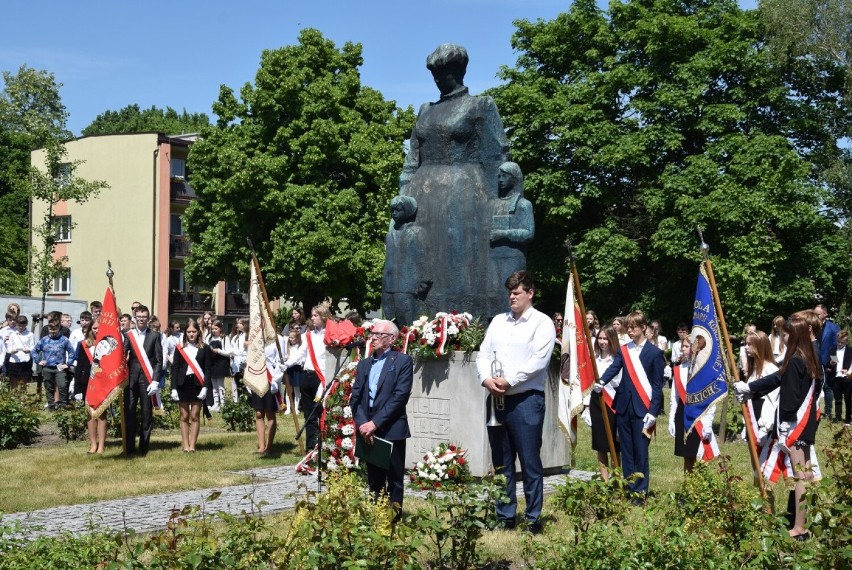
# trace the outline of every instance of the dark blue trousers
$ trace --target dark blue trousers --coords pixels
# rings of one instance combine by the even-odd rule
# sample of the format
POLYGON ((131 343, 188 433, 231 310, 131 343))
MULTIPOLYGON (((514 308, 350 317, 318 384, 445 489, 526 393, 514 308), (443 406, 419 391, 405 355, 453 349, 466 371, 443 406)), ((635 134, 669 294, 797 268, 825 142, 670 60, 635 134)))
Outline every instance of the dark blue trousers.
POLYGON ((625 478, 637 473, 644 474, 643 478, 628 486, 629 490, 636 493, 647 493, 649 486, 649 448, 650 440, 642 434, 643 426, 643 418, 635 415, 630 406, 625 414, 616 415, 618 435, 621 447, 621 455, 623 474, 625 478))
POLYGON ((503 425, 496 427, 489 427, 488 432, 495 472, 506 476, 508 502, 496 505, 497 518, 503 522, 514 523, 517 510, 515 467, 516 457, 520 461, 526 506, 525 517, 528 523, 538 523, 541 514, 543 501, 543 470, 540 452, 545 411, 545 395, 541 392, 535 390, 504 397, 505 411, 496 410, 496 417, 503 425))

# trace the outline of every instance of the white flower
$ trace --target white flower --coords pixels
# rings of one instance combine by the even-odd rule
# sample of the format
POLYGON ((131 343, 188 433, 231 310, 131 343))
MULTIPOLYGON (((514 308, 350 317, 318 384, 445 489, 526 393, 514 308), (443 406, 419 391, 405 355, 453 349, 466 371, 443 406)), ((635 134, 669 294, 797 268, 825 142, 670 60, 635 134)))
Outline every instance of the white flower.
POLYGON ((426 324, 429 320, 429 319, 426 315, 422 315, 419 320, 420 321, 415 321, 415 324, 419 322, 421 324, 426 324))
POLYGON ((352 449, 353 445, 353 442, 351 437, 346 437, 348 438, 343 438, 342 441, 341 445, 342 449, 347 451, 352 449))
POLYGON ((437 476, 434 474, 429 474, 428 477, 429 480, 433 481, 437 480, 437 476))
POLYGON ((348 419, 352 418, 352 412, 350 407, 345 407, 343 410, 343 417, 347 419, 348 419))
POLYGON ((458 327, 454 324, 447 326, 447 334, 451 335, 455 335, 459 333, 459 331, 458 327))
POLYGON ((344 425, 341 431, 344 436, 350 436, 354 434, 354 426, 351 424, 346 424, 348 425, 344 425))
POLYGON ((337 470, 338 466, 336 461, 333 457, 327 461, 327 468, 331 471, 337 470))
POLYGON ((348 456, 344 456, 341 461, 341 464, 346 468, 351 468, 353 467, 353 463, 349 457, 348 456))
POLYGON ((418 470, 422 470, 424 467, 424 466, 423 462, 418 462, 416 466, 416 467, 418 470))

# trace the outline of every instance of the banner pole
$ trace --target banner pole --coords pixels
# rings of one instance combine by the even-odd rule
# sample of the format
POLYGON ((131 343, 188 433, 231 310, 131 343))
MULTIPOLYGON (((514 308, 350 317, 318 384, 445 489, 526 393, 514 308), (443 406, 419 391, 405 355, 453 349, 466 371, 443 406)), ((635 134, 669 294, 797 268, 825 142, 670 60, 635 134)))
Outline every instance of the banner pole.
MULTIPOLYGON (((251 240, 247 238, 247 242, 249 246, 252 256, 252 261, 255 266, 262 299, 267 313, 272 316, 269 304, 267 293, 260 266, 251 240)), ((295 403, 293 390, 286 370, 284 374, 285 384, 285 391, 287 395, 288 404, 297 435, 300 431, 300 427, 298 418, 298 414, 295 408, 295 403)), ((305 455, 305 447, 304 438, 297 438, 301 454, 305 455)), ((283 357, 283 354, 277 334, 275 334, 275 341, 279 356, 283 357)), ((273 319, 273 328, 275 328, 275 324, 273 319)))
MULTIPOLYGON (((709 255, 709 245, 704 242, 702 236, 701 250, 704 264, 708 277, 714 302, 720 325, 721 332, 728 357, 729 374, 733 377, 735 382, 739 381, 739 372, 736 366, 724 316, 709 255)), ((741 407, 746 426, 746 431, 751 460, 755 475, 756 482, 762 498, 766 500, 767 496, 757 451, 755 438, 750 427, 750 415, 746 403, 742 402, 741 407)))
MULTIPOLYGON (((122 444, 122 451, 123 455, 127 455, 128 444, 127 437, 127 431, 125 410, 124 403, 124 395, 122 392, 121 405, 119 406, 120 412, 120 425, 122 444)), ((112 268, 110 259, 108 261, 108 269, 106 273, 110 289, 112 292, 116 307, 118 306, 114 287, 113 278, 115 273, 112 268)))
MULTIPOLYGON (((575 289, 578 303, 581 314, 581 320, 587 347, 591 361, 596 384, 599 380, 599 374, 597 368, 590 331, 585 317, 586 313, 577 265, 573 253, 573 248, 570 239, 566 241, 565 247, 568 251, 571 268, 571 275, 576 285, 575 289)), ((606 404, 604 399, 601 395, 599 401, 613 469, 620 467, 620 458, 615 446, 614 440, 609 420, 609 416, 606 404)), ((617 347, 610 347, 610 351, 615 351, 617 347)))

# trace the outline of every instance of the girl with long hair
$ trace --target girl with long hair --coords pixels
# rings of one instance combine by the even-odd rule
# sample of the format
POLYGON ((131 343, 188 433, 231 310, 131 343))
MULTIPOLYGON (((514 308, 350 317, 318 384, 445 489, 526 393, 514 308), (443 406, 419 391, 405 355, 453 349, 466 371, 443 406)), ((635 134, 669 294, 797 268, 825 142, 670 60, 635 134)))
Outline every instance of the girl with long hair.
MULTIPOLYGON (((592 391, 586 398, 584 410, 582 416, 583 420, 591 429, 591 447, 596 452, 601 476, 604 481, 609 481, 609 456, 610 450, 600 402, 608 400, 600 393, 592 391)), ((606 326, 595 335, 594 346, 596 364, 599 377, 612 364, 616 352, 620 346, 616 332, 611 326, 606 326)), ((608 404, 607 418, 612 436, 615 442, 616 454, 620 451, 616 430, 615 412, 610 398, 608 404)), ((611 381, 607 388, 611 388, 613 394, 621 380, 621 373, 611 381)))
POLYGON ((771 332, 769 336, 769 340, 774 360, 779 366, 783 361, 785 356, 787 345, 787 333, 784 331, 786 320, 783 316, 777 316, 773 319, 771 332))
POLYGON ((225 335, 223 323, 219 319, 214 319, 211 324, 210 328, 211 332, 208 343, 212 352, 210 389, 212 393, 212 405, 210 409, 213 413, 219 411, 224 405, 224 387, 225 377, 230 374, 230 353, 228 347, 228 339, 225 335))
MULTIPOLYGON (((74 374, 75 395, 79 395, 81 400, 85 402, 87 389, 91 374, 93 351, 96 342, 99 325, 99 321, 86 321, 82 326, 83 340, 78 343, 76 353, 76 364, 74 374)), ((107 426, 105 411, 98 417, 89 417, 87 424, 88 437, 90 445, 89 454, 104 454, 107 426)))
MULTIPOLYGON (((751 384, 760 378, 777 372, 779 368, 775 363, 773 352, 769 339, 763 331, 758 331, 747 334, 745 342, 746 356, 746 381, 751 384)), ((759 446, 768 447, 770 443, 769 434, 774 432, 777 409, 779 389, 778 387, 767 394, 747 400, 753 430, 759 446)))
POLYGON ((200 428, 200 411, 208 390, 207 383, 210 376, 211 349, 201 338, 201 329, 197 322, 190 318, 184 328, 184 341, 176 346, 171 371, 171 398, 179 402, 180 414, 180 425, 183 448, 183 452, 195 452, 200 428))
POLYGON ((235 322, 228 340, 228 350, 231 361, 232 387, 232 398, 235 403, 238 401, 238 395, 239 385, 242 380, 244 370, 246 365, 247 349, 248 318, 238 318, 235 322))

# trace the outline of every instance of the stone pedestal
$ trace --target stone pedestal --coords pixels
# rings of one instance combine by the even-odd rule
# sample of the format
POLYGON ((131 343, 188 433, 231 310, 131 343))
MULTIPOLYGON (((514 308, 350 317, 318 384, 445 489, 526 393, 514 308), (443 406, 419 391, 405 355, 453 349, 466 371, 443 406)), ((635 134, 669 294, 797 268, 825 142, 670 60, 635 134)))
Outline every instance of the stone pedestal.
MULTIPOLYGON (((486 424, 486 391, 480 385, 475 367, 476 352, 469 355, 457 353, 448 359, 415 359, 413 390, 407 406, 407 414, 412 437, 407 442, 405 467, 410 468, 440 442, 456 443, 468 450, 467 457, 472 475, 478 477, 488 474, 492 469, 486 424)), ((570 463, 570 448, 566 437, 558 426, 556 405, 558 401, 558 369, 550 367, 545 397, 546 409, 541 455, 545 472, 557 472, 570 463)), ((326 361, 326 377, 330 379, 341 364, 349 360, 347 352, 341 349, 328 349, 326 361)))

